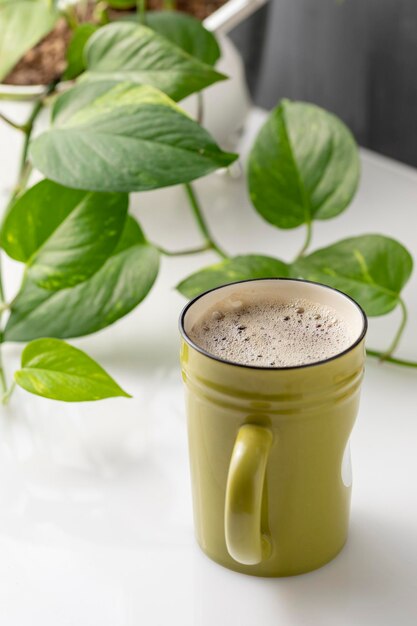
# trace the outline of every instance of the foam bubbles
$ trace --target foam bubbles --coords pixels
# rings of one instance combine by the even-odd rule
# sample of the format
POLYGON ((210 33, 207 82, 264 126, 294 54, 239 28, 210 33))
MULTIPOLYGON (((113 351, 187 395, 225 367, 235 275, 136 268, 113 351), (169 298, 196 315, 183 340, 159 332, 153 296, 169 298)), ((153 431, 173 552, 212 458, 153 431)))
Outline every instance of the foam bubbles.
POLYGON ((223 359, 242 364, 267 367, 285 367, 316 362, 329 358, 345 350, 352 342, 351 331, 345 320, 341 319, 333 308, 305 300, 298 300, 288 303, 284 303, 273 300, 265 300, 247 304, 239 300, 228 300, 207 312, 193 327, 189 333, 192 340, 208 352, 223 359))

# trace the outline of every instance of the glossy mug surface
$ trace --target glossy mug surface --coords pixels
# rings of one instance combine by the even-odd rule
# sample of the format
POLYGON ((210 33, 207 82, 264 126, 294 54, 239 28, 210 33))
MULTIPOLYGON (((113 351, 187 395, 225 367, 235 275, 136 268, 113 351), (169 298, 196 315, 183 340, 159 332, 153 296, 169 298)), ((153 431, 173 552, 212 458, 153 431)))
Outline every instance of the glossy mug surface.
POLYGON ((349 438, 357 414, 365 354, 364 345, 367 323, 363 310, 348 296, 326 286, 294 279, 263 279, 237 283, 217 288, 198 297, 186 306, 180 318, 182 375, 185 384, 195 529, 198 542, 208 556, 224 566, 243 573, 261 576, 285 576, 299 574, 318 568, 336 556, 347 540, 351 489, 349 438), (331 306, 346 319, 353 330, 355 339, 347 350, 329 359, 312 364, 281 368, 240 365, 224 361, 205 352, 191 341, 187 333, 205 311, 226 297, 255 299, 271 293, 290 300, 301 298, 331 306))

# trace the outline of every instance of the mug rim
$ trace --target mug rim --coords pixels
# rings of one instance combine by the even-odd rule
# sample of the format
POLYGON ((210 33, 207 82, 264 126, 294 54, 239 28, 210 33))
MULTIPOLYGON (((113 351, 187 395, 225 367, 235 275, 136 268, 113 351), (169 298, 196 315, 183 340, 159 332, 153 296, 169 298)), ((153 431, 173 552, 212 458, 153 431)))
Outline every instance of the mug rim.
POLYGON ((368 319, 365 312, 357 301, 343 291, 322 283, 299 278, 281 277, 268 277, 264 278, 245 279, 223 284, 205 291, 196 296, 185 305, 181 312, 179 319, 179 328, 180 334, 186 343, 203 355, 211 359, 223 364, 255 370, 276 371, 285 371, 302 369, 325 364, 346 355, 360 344, 366 335, 368 327, 368 319), (282 281, 299 282, 319 286, 340 294, 352 303, 358 310, 362 318, 363 325, 362 330, 357 339, 346 349, 328 358, 304 364, 287 366, 265 366, 240 363, 224 359, 209 352, 191 340, 185 330, 184 325, 185 317, 189 309, 200 299, 208 294, 229 286, 252 282, 265 281, 282 281))

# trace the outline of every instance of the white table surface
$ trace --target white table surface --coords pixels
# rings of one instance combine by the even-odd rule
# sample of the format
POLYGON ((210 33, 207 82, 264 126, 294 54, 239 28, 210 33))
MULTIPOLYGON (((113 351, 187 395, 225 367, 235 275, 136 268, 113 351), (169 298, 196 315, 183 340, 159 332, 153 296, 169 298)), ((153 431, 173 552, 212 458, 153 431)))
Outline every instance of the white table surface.
MULTIPOLYGON (((281 624, 287 626, 414 626, 417 622, 417 372, 368 361, 360 412, 352 439, 354 478, 351 530, 347 546, 333 562, 311 574, 285 579, 256 579, 229 571, 208 560, 196 545, 193 534, 184 409, 178 363, 177 318, 184 301, 172 287, 188 273, 216 259, 210 252, 198 257, 162 259, 161 272, 153 292, 137 310, 111 328, 76 343, 98 359, 135 398, 80 405, 67 405, 48 401, 17 391, 0 421, 0 623, 9 626, 267 626, 281 624)), ((398 238, 417 254, 417 171, 363 150, 363 174, 359 193, 351 208, 337 219, 316 224, 313 246, 321 246, 347 236, 377 231, 398 238)), ((197 183, 208 220, 222 245, 232 253, 261 252, 290 259, 302 243, 303 230, 280 231, 260 220, 248 202, 243 180, 217 174, 197 183)), ((198 244, 200 240, 181 189, 170 189, 134 198, 134 211, 150 238, 172 249, 198 244)), ((398 354, 417 359, 417 275, 403 293, 410 306, 410 321, 398 354)), ((384 318, 372 320, 368 344, 378 348, 386 347, 400 316, 397 311, 384 318)), ((247 146, 263 119, 263 112, 253 111, 243 143, 247 146)), ((7 285, 10 295, 17 286, 19 267, 6 260, 7 285)), ((5 355, 10 368, 17 364, 20 346, 6 346, 5 355)))

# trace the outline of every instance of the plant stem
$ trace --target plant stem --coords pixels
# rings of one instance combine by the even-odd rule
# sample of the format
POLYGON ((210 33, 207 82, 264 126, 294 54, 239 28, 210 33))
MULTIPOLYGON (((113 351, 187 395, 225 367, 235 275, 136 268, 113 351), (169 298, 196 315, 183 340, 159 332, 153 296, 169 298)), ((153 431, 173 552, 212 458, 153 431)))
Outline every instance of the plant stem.
POLYGON ((1 250, 0 252, 0 402, 4 405, 6 405, 12 393, 14 388, 14 384, 7 390, 7 381, 4 368, 2 356, 3 336, 3 330, 2 319, 4 311, 9 307, 5 302, 2 278, 1 250))
MULTIPOLYGON (((2 401, 5 393, 7 392, 7 383, 4 370, 1 351, 2 345, 3 336, 2 327, 1 320, 2 322, 3 310, 0 313, 0 397, 2 401)), ((0 253, 0 305, 4 305, 4 295, 2 279, 1 253, 0 253)))
POLYGON ((44 105, 42 97, 36 102, 28 119, 25 125, 25 139, 21 159, 19 176, 21 176, 26 166, 29 146, 30 141, 34 126, 34 124, 44 105))
POLYGON ((406 306, 403 300, 400 297, 399 301, 399 305, 401 309, 402 314, 402 318, 400 324, 392 342, 388 349, 385 351, 381 357, 381 360, 387 360, 395 351, 400 341, 406 325, 407 324, 408 314, 406 306))
POLYGON ((305 254, 311 243, 312 237, 312 223, 313 222, 309 221, 306 224, 306 236, 305 241, 302 247, 295 260, 302 258, 305 254))
POLYGON ((146 24, 146 0, 137 0, 137 10, 139 21, 142 24, 146 24))
MULTIPOLYGON (((8 203, 7 209, 26 186, 32 169, 32 166, 28 159, 28 153, 30 141, 36 120, 44 106, 46 97, 54 91, 56 86, 59 81, 57 80, 49 84, 46 88, 41 98, 36 101, 29 117, 25 123, 20 128, 24 133, 24 140, 17 183, 8 203)), ((3 365, 1 351, 3 339, 3 333, 2 320, 3 314, 10 306, 5 302, 2 279, 1 262, 1 251, 0 253, 0 399, 3 404, 6 404, 12 393, 14 388, 14 382, 8 390, 7 387, 7 382, 3 365)))
POLYGON ((417 368, 417 362, 397 358, 392 356, 393 353, 398 346, 407 323, 408 315, 407 308, 403 300, 400 297, 399 303, 402 313, 402 319, 392 342, 388 349, 383 352, 371 349, 367 349, 367 354, 372 357, 378 358, 382 362, 387 362, 404 367, 417 368))
MULTIPOLYGON (((103 26, 109 23, 110 21, 108 12, 109 6, 105 0, 101 1, 98 1, 95 7, 93 15, 93 20, 96 21, 99 26, 103 26)), ((84 21, 88 21, 86 18, 84 21)))
POLYGON ((190 183, 186 183, 184 186, 187 194, 188 199, 199 228, 205 239, 206 244, 208 248, 214 250, 221 257, 225 259, 229 256, 217 245, 213 239, 208 226, 202 213, 195 191, 190 183))
POLYGON ((57 80, 49 84, 41 98, 38 99, 35 104, 29 117, 24 125, 22 125, 22 129, 25 135, 20 164, 19 172, 17 181, 9 202, 9 207, 20 193, 25 189, 32 170, 32 166, 28 159, 28 153, 30 141, 36 120, 43 108, 45 103, 45 98, 51 94, 59 81, 57 80))
POLYGON ((3 330, 2 319, 4 311, 8 309, 9 305, 5 302, 2 278, 1 251, 0 252, 0 402, 4 405, 6 405, 12 394, 15 387, 14 380, 8 390, 7 388, 7 381, 4 368, 2 356, 3 336, 3 330))
POLYGON ((79 25, 79 21, 78 17, 77 12, 74 6, 70 5, 65 7, 65 10, 62 11, 62 14, 68 25, 70 29, 74 31, 79 25))
POLYGON ((386 362, 405 367, 417 368, 417 362, 401 359, 390 356, 388 356, 382 352, 370 349, 367 349, 367 355, 374 358, 378 358, 382 362, 386 362))
POLYGON ((25 129, 23 125, 15 123, 5 115, 4 114, 0 112, 0 119, 13 128, 20 131, 25 132, 25 129))
POLYGON ((2 344, 0 344, 0 399, 3 404, 4 404, 4 398, 7 393, 7 383, 4 370, 2 358, 1 349, 2 344))
MULTIPOLYGON (((1 322, 1 316, 3 312, 8 306, 5 302, 4 292, 2 278, 2 265, 1 260, 2 262, 1 255, 1 251, 0 253, 0 324, 1 322)), ((1 342, 1 337, 0 340, 1 342)))
POLYGON ((14 381, 13 380, 8 390, 3 394, 2 399, 2 403, 3 405, 7 405, 12 394, 16 386, 16 382, 14 381))
POLYGON ((195 248, 187 249, 179 251, 170 251, 162 247, 158 246, 154 244, 154 245, 160 253, 166 256, 174 257, 178 256, 191 255, 202 253, 212 249, 211 244, 207 243, 206 245, 195 248))

